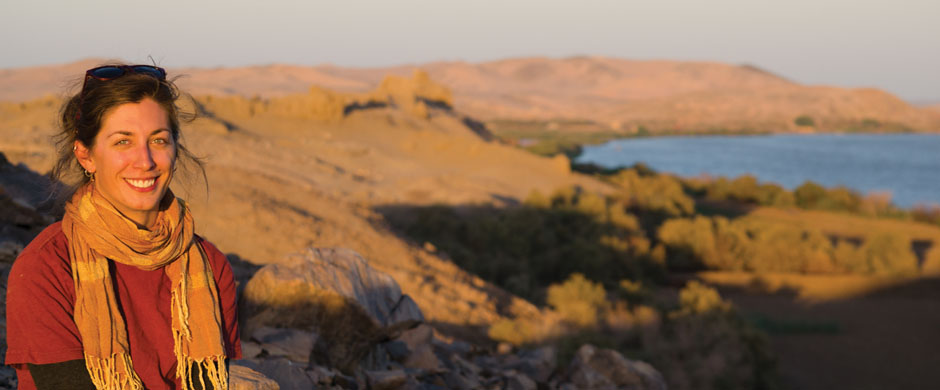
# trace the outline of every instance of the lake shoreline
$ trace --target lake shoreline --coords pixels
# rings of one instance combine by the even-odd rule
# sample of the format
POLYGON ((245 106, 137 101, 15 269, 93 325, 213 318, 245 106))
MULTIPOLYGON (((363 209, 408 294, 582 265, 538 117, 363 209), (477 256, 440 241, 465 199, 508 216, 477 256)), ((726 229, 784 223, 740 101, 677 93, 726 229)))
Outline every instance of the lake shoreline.
POLYGON ((940 172, 940 159, 935 157, 935 150, 940 147, 940 133, 824 133, 808 134, 774 133, 759 137, 748 135, 730 135, 627 138, 609 141, 603 144, 582 147, 572 160, 573 164, 592 164, 610 170, 642 163, 654 170, 688 178, 705 176, 733 178, 749 174, 765 183, 775 183, 792 190, 809 180, 828 187, 846 187, 862 193, 891 193, 896 204, 905 208, 940 202, 940 184, 933 180, 936 172, 940 172))

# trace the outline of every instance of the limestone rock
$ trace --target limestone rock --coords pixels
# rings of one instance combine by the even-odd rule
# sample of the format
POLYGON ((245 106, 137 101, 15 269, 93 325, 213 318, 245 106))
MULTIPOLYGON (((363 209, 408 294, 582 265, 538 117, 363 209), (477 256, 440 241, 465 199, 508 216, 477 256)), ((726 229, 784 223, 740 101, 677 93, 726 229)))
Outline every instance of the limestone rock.
POLYGON ((236 364, 231 364, 229 371, 229 386, 230 390, 280 390, 280 386, 275 381, 248 367, 236 364))
POLYGON ((267 327, 261 327, 253 333, 252 338, 258 342, 263 350, 266 350, 270 356, 282 356, 296 362, 308 363, 312 351, 317 340, 317 335, 313 333, 294 329, 282 329, 267 327))
POLYGON ((579 348, 569 368, 569 378, 576 388, 583 389, 612 390, 624 389, 633 390, 666 390, 665 380, 660 373, 651 366, 643 362, 632 361, 625 358, 618 352, 610 349, 598 349, 591 345, 586 344, 579 348))
POLYGON ((263 350, 261 346, 257 343, 252 341, 242 340, 241 343, 242 354, 244 358, 248 359, 257 357, 261 354, 263 350))
POLYGON ((360 255, 349 249, 329 249, 309 248, 303 253, 290 256, 260 269, 246 285, 244 293, 244 327, 249 334, 260 327, 269 326, 282 328, 311 329, 319 335, 314 358, 323 359, 316 362, 350 373, 358 366, 358 361, 366 355, 377 342, 394 337, 424 320, 422 313, 413 300, 402 294, 400 287, 391 276, 374 269, 360 255))
POLYGON ((237 360, 232 363, 230 367, 242 366, 261 373, 267 377, 275 381, 281 390, 306 390, 316 388, 316 384, 319 382, 317 372, 312 370, 308 370, 306 365, 293 362, 284 358, 270 358, 266 359, 247 359, 237 360))
POLYGON ((433 329, 424 323, 415 328, 405 331, 396 339, 407 345, 409 352, 403 363, 405 367, 420 369, 433 372, 440 370, 442 366, 440 361, 434 352, 432 343, 433 337, 433 329))

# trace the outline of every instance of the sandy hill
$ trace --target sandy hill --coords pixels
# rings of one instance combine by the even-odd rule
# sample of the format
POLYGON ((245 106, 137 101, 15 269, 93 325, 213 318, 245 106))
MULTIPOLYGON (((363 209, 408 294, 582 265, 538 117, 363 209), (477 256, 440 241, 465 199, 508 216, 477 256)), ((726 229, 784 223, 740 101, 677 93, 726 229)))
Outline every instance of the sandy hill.
MULTIPOLYGON (((387 74, 408 76, 418 67, 453 91, 454 103, 459 110, 481 120, 590 121, 598 123, 604 131, 631 133, 640 129, 674 131, 798 131, 843 130, 884 131, 901 130, 940 131, 940 114, 935 110, 915 107, 892 95, 876 89, 855 89, 800 85, 753 66, 702 62, 658 61, 639 61, 600 57, 574 57, 565 59, 522 58, 480 63, 444 62, 382 68, 346 68, 327 65, 312 67, 281 65, 204 69, 200 68, 172 69, 171 73, 187 75, 181 80, 182 87, 195 94, 230 95, 272 97, 305 92, 310 85, 343 92, 365 92, 377 87, 387 74), (813 126, 795 126, 795 118, 806 115, 812 120, 813 126)), ((0 100, 19 101, 57 93, 67 80, 56 79, 57 75, 75 75, 99 60, 87 60, 79 63, 56 66, 0 70, 0 100)))
MULTIPOLYGON (((435 204, 513 204, 536 189, 546 194, 558 187, 575 184, 604 192, 608 187, 590 178, 569 172, 568 160, 538 157, 509 146, 487 141, 470 119, 447 107, 445 90, 419 74, 412 78, 389 78, 377 89, 364 94, 344 94, 315 87, 306 93, 264 100, 232 96, 197 96, 197 101, 209 115, 187 126, 184 138, 192 151, 207 159, 208 195, 198 179, 175 192, 189 200, 197 221, 197 229, 225 252, 255 264, 269 263, 309 246, 351 248, 394 277, 434 322, 486 325, 505 315, 534 315, 536 308, 465 272, 424 243, 406 241, 391 231, 378 211, 382 206, 415 206, 435 204), (373 103, 344 113, 344 107, 358 107, 359 98, 373 103), (339 100, 340 117, 321 116, 336 109, 339 100)), ((50 140, 59 99, 50 97, 21 103, 0 103, 0 149, 12 163, 21 163, 42 174, 51 168, 55 152, 50 140)))

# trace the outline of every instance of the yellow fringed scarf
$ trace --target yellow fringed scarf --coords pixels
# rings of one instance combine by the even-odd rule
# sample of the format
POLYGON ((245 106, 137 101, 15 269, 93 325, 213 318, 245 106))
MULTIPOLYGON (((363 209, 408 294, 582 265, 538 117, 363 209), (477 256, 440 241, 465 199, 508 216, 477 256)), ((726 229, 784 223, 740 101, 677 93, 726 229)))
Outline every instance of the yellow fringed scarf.
POLYGON ((181 380, 183 390, 192 390, 196 382, 207 388, 204 378, 208 378, 214 390, 228 389, 221 315, 217 289, 206 258, 194 239, 194 223, 188 207, 168 190, 165 199, 170 206, 160 212, 157 221, 150 231, 139 229, 135 223, 122 215, 89 184, 80 188, 66 205, 62 228, 68 240, 71 269, 76 291, 74 319, 82 338, 86 366, 97 389, 102 390, 145 389, 134 370, 130 355, 125 323, 118 308, 107 259, 146 270, 164 269, 174 287, 171 293, 172 330, 177 361, 177 377, 181 380))

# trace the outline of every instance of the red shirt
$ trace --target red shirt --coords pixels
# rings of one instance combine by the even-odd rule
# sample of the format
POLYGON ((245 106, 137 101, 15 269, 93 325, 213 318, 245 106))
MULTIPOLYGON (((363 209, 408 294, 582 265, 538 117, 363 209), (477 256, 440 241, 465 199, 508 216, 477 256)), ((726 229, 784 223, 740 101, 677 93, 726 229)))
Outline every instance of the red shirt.
MULTIPOLYGON (((45 364, 84 359, 81 337, 73 318, 75 288, 70 269, 67 240, 61 228, 61 223, 57 222, 46 228, 26 247, 13 264, 9 275, 7 297, 7 350, 5 362, 16 369, 20 390, 34 390, 35 386, 25 363, 45 364)), ((116 296, 126 324, 131 358, 136 372, 146 388, 152 390, 175 389, 180 385, 175 373, 177 364, 171 330, 171 282, 163 270, 146 271, 109 261, 116 296)), ((236 287, 230 265, 224 255, 212 244, 197 237, 209 258, 209 263, 218 287, 226 354, 231 359, 242 358, 237 325, 236 287)))

